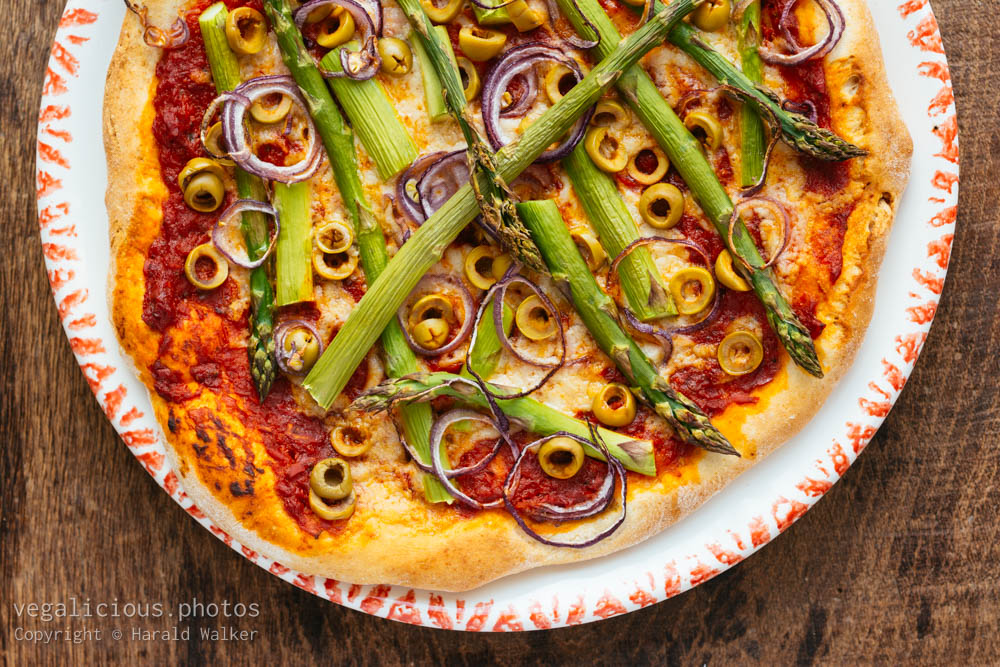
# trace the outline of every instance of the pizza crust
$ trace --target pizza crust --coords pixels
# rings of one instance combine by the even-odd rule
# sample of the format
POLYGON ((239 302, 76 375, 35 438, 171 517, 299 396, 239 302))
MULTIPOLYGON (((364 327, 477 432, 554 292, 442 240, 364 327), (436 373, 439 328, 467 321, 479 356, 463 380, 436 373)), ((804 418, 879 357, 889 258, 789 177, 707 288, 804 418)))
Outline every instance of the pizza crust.
MULTIPOLYGON (((524 535, 504 512, 483 512, 456 522, 454 510, 426 505, 391 469, 403 463, 395 437, 383 428, 371 453, 374 471, 359 481, 359 510, 339 535, 308 536, 285 514, 269 468, 256 478, 253 496, 223 501, 214 488, 227 475, 211 471, 222 455, 209 453, 207 461, 196 454, 197 437, 188 429, 169 430, 171 406, 155 392, 150 392, 157 419, 164 429, 172 466, 195 505, 243 546, 299 571, 357 583, 391 583, 422 588, 457 591, 473 588, 503 576, 545 565, 568 563, 602 556, 640 542, 684 517, 806 424, 852 362, 870 319, 879 267, 890 227, 907 180, 911 143, 888 87, 877 36, 864 0, 840 0, 849 28, 828 62, 827 73, 837 132, 871 152, 855 169, 864 186, 864 197, 848 220, 843 270, 824 318, 827 326, 817 345, 827 378, 818 382, 789 363, 761 393, 761 402, 751 408, 733 406, 715 421, 744 451, 741 460, 698 453, 679 480, 667 475, 631 487, 628 518, 617 532, 596 546, 583 550, 546 547, 524 535)), ((158 231, 166 190, 160 179, 156 148, 151 135, 151 104, 159 52, 144 45, 137 22, 128 15, 109 71, 105 94, 104 133, 109 175, 108 206, 112 255, 109 301, 118 338, 147 388, 153 386, 147 369, 155 359, 159 336, 141 320, 144 254, 158 231)), ((261 443, 252 443, 235 454, 240 465, 267 457, 261 443)), ((155 21, 175 15, 179 2, 156 0, 149 3, 155 21)), ((226 409, 207 391, 199 404, 225 417, 226 409)), ((226 420, 225 427, 236 437, 243 435, 240 424, 226 420)))

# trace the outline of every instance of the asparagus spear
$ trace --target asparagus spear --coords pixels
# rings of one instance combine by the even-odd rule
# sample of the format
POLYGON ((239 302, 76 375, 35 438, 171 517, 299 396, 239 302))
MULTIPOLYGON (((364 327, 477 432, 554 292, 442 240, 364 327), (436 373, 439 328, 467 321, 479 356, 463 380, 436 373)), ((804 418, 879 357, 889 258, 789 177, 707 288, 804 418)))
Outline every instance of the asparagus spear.
MULTIPOLYGON (((733 255, 743 257, 751 267, 750 271, 740 266, 766 310, 768 320, 793 360, 806 371, 818 377, 823 374, 810 336, 778 289, 773 270, 763 268, 764 262, 753 240, 742 221, 737 221, 730 244, 728 228, 735 207, 702 151, 699 142, 685 127, 642 67, 632 66, 617 81, 618 90, 660 145, 689 187, 695 198, 733 255)), ((621 39, 620 34, 597 0, 558 0, 561 9, 577 31, 586 39, 596 39, 595 28, 601 39, 594 50, 604 58, 621 39)))
MULTIPOLYGON (((742 104, 740 120, 741 136, 741 186, 750 187, 758 183, 763 175, 766 141, 764 124, 753 104, 742 104)), ((744 10, 738 26, 739 48, 743 73, 757 85, 763 81, 763 65, 758 51, 761 15, 760 0, 751 0, 744 10)))
MULTIPOLYGON (((443 93, 443 85, 433 65, 427 52, 422 45, 422 41, 414 36, 410 40, 411 47, 415 53, 420 64, 422 83, 424 89, 426 110, 431 122, 438 122, 448 117, 448 110, 445 104, 443 93)), ((444 26, 435 26, 434 30, 440 32, 445 31, 444 26)), ((447 40, 447 33, 443 32, 443 39, 447 40)))
MULTIPOLYGON (((385 238, 365 196, 358 167, 353 135, 333 100, 323 78, 307 50, 293 21, 287 0, 266 0, 265 8, 276 35, 283 60, 300 88, 327 152, 337 185, 355 231, 363 269, 369 284, 375 283, 388 262, 385 238)), ((417 372, 416 356, 408 345, 397 321, 390 317, 371 329, 371 337, 362 354, 367 353, 380 333, 387 374, 394 377, 417 372)), ((425 463, 430 463, 429 435, 431 420, 430 406, 424 405, 405 406, 400 412, 405 437, 425 463)), ((424 475, 425 496, 429 502, 451 501, 451 497, 435 477, 424 475)), ((323 407, 329 408, 332 398, 323 407)))
MULTIPOLYGON (((472 380, 449 373, 438 372, 419 374, 386 381, 368 391, 353 402, 351 408, 364 411, 375 412, 388 409, 396 404, 418 404, 439 397, 450 397, 470 407, 486 410, 491 408, 479 387, 472 380)), ((531 432, 543 436, 562 431, 590 440, 588 423, 568 416, 531 398, 523 397, 514 399, 496 399, 500 409, 511 419, 517 422, 531 432)), ((656 474, 652 443, 601 428, 599 432, 613 457, 621 461, 626 468, 640 474, 652 476, 656 474)), ((585 447, 587 455, 604 460, 603 456, 597 448, 585 447)), ((503 389, 490 385, 491 389, 502 393, 503 389)))
POLYGON ((682 394, 673 389, 633 340, 625 333, 614 316, 616 310, 614 301, 601 290, 568 232, 557 205, 551 200, 524 202, 518 205, 519 212, 539 247, 554 279, 568 293, 583 321, 599 346, 615 363, 628 380, 638 398, 644 401, 672 425, 679 438, 713 452, 739 456, 737 452, 697 406, 682 394))
MULTIPOLYGON (((259 266, 250 272, 250 300, 248 353, 251 375, 261 403, 265 400, 276 376, 275 347, 273 336, 274 295, 266 266, 259 266)), ((232 90, 241 83, 241 74, 235 54, 230 50, 225 33, 225 23, 228 12, 224 3, 220 2, 211 6, 200 15, 199 23, 216 90, 220 93, 232 90)), ((260 257, 267 249, 269 242, 266 223, 262 213, 249 212, 242 215, 241 226, 248 257, 252 261, 260 257)), ((239 198, 266 200, 264 188, 260 180, 236 167, 234 173, 239 198)))
MULTIPOLYGON (((346 78, 332 78, 327 81, 362 143, 375 162, 380 176, 384 180, 388 180, 410 165, 417 158, 417 149, 407 129, 400 121, 381 83, 376 79, 357 81, 346 78)), ((334 72, 341 72, 340 49, 359 50, 358 42, 351 42, 329 52, 320 63, 328 70, 334 72)))
POLYGON ((290 185, 274 183, 273 202, 282 223, 275 250, 276 296, 276 304, 280 306, 313 299, 313 288, 311 259, 312 243, 312 223, 309 205, 311 188, 307 181, 290 185))
MULTIPOLYGON (((322 356, 305 379, 304 385, 318 403, 328 409, 377 337, 379 329, 394 319, 396 311, 424 273, 438 261, 447 247, 479 211, 471 184, 461 188, 412 235, 390 262, 378 280, 373 282, 322 356)), ((580 82, 525 130, 519 139, 497 152, 496 159, 501 177, 508 181, 522 172, 554 141, 565 134, 579 118, 627 68, 633 65, 665 36, 671 27, 693 10, 700 0, 674 0, 665 10, 656 14, 637 31, 624 40, 580 82)))
POLYGON ((820 127, 803 115, 782 109, 780 98, 762 84, 756 83, 700 38, 696 29, 685 23, 680 23, 670 33, 669 40, 688 54, 717 78, 720 83, 730 86, 746 101, 756 108, 762 118, 773 119, 779 127, 785 142, 794 149, 821 160, 838 161, 868 155, 866 151, 846 141, 831 131, 820 127))
MULTIPOLYGON (((561 164, 568 174, 574 190, 594 228, 605 251, 610 258, 615 258, 631 243, 639 238, 638 227, 629 212, 613 180, 594 165, 581 142, 561 164)), ((623 260, 619 267, 621 287, 632 311, 643 321, 677 315, 676 307, 668 291, 664 288, 648 248, 638 248, 623 260)))
MULTIPOLYGON (((494 372, 502 354, 502 345, 493 325, 494 311, 494 304, 490 303, 485 309, 476 333, 475 344, 469 352, 469 363, 480 377, 487 378, 494 372)), ((508 305, 504 304, 502 320, 504 330, 509 336, 514 318, 514 312, 508 305)), ((472 374, 464 366, 460 375, 472 379, 472 374)))
POLYGON ((490 9, 485 9, 473 3, 472 8, 477 24, 490 26, 499 25, 511 22, 511 18, 506 5, 498 2, 500 6, 490 9))

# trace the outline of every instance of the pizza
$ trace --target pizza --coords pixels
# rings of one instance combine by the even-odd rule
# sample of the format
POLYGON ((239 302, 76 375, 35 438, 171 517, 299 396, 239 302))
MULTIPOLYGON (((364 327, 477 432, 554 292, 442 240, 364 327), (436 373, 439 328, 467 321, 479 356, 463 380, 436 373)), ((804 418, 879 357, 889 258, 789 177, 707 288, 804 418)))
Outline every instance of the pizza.
POLYGON ((129 8, 107 77, 104 111, 111 255, 109 301, 119 341, 149 393, 183 489, 206 515, 244 546, 302 572, 355 582, 462 591, 526 569, 599 557, 638 543, 681 519, 797 432, 816 412, 850 365, 871 317, 880 263, 908 173, 912 145, 886 80, 877 34, 864 0, 553 0, 223 0, 151 0, 129 8))

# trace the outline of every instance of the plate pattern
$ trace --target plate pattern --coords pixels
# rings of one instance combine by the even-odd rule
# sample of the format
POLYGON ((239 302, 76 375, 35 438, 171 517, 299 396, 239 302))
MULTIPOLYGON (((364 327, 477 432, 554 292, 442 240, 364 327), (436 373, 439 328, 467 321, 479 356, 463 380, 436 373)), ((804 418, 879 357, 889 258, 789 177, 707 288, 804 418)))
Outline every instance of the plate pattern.
POLYGON ((69 344, 99 404, 131 452, 155 480, 188 514, 244 557, 291 584, 330 601, 369 614, 416 625, 471 631, 519 631, 576 625, 634 611, 679 594, 732 567, 783 532, 823 496, 861 453, 899 396, 926 339, 943 288, 956 223, 959 176, 958 126, 953 91, 940 33, 928 0, 895 1, 879 8, 882 32, 901 31, 918 64, 915 77, 925 83, 900 100, 901 106, 921 105, 920 121, 908 120, 920 153, 921 137, 929 140, 922 169, 915 169, 907 197, 916 199, 923 219, 905 220, 907 236, 915 236, 919 252, 911 253, 902 289, 908 299, 878 362, 860 370, 869 378, 839 430, 833 434, 811 462, 769 496, 752 498, 754 511, 748 520, 721 527, 699 546, 687 545, 680 555, 645 558, 644 567, 599 578, 582 588, 505 593, 503 586, 459 594, 439 593, 386 585, 359 585, 301 574, 242 545, 212 523, 185 494, 167 461, 165 445, 142 386, 136 382, 119 350, 104 301, 106 275, 94 267, 92 247, 107 238, 104 212, 80 201, 73 185, 87 168, 74 147, 81 129, 91 133, 99 125, 92 109, 73 116, 86 98, 93 108, 94 80, 102 84, 109 50, 103 60, 89 52, 97 38, 117 35, 122 15, 121 3, 108 0, 71 0, 60 20, 45 75, 39 116, 36 165, 39 233, 49 281, 69 344), (98 68, 89 74, 89 90, 81 70, 98 68))

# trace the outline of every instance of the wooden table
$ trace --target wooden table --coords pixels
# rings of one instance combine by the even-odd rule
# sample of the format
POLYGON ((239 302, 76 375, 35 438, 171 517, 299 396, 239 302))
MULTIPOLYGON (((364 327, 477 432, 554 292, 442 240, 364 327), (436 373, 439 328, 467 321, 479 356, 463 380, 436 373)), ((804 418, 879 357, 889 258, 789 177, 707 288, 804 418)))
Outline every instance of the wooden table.
MULTIPOLYGON (((11 0, 3 11, 0 50, 0 149, 2 156, 0 371, 0 653, 10 665, 40 660, 84 665, 99 659, 213 662, 224 659, 362 661, 384 664, 439 662, 481 664, 488 661, 713 662, 995 662, 1000 618, 998 592, 1000 475, 998 391, 1000 334, 1000 219, 997 193, 1000 141, 997 97, 1000 29, 994 0, 934 0, 949 57, 959 105, 963 174, 959 221, 950 274, 935 324, 918 365, 894 410, 857 464, 820 503, 783 536, 744 563, 687 594, 636 613, 572 629, 514 635, 470 635, 422 629, 376 619, 326 603, 284 583, 236 555, 177 508, 129 454, 94 401, 63 336, 44 273, 36 224, 34 171, 35 129, 42 74, 63 0, 11 0), (257 603, 260 616, 234 621, 235 628, 257 632, 252 642, 98 642, 39 644, 14 641, 15 628, 41 626, 17 617, 12 603, 68 600, 176 604, 187 601, 257 603)), ((107 633, 116 625, 107 620, 88 624, 107 633)), ((164 628, 163 621, 138 621, 139 627, 164 628)))

